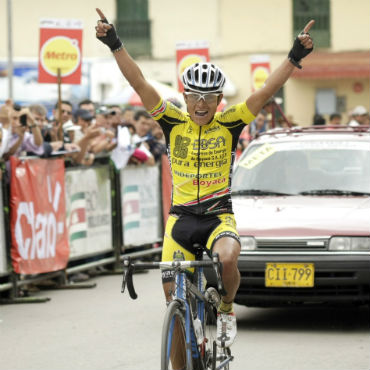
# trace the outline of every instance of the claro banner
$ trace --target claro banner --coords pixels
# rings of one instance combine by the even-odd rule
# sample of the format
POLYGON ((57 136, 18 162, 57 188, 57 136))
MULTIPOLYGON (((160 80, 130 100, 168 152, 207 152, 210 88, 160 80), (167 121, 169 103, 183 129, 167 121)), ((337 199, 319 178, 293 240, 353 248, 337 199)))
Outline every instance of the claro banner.
POLYGON ((40 159, 36 160, 23 161, 11 156, 11 192, 10 196, 11 216, 11 235, 12 239, 11 256, 14 272, 24 274, 36 274, 59 270, 66 267, 69 256, 68 234, 66 227, 65 194, 64 180, 65 170, 63 159, 49 160, 40 159))

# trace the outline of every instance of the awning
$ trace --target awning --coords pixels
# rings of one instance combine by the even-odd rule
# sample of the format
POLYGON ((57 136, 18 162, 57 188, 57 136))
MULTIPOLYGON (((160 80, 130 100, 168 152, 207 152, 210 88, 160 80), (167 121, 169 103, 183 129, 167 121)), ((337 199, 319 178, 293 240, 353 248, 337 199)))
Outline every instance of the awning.
POLYGON ((370 74, 370 51, 358 52, 341 52, 335 53, 317 52, 314 50, 311 54, 306 57, 302 64, 303 70, 295 69, 292 75, 293 78, 302 79, 327 79, 350 78, 369 78, 370 74))

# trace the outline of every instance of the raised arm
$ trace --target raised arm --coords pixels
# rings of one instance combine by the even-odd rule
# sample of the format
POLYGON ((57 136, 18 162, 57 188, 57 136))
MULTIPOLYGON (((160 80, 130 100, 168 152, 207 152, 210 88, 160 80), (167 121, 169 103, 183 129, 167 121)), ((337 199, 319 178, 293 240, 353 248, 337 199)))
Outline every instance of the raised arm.
POLYGON ((287 58, 282 63, 267 79, 263 87, 252 94, 246 101, 246 103, 250 111, 256 116, 265 104, 286 82, 292 73, 295 67, 302 68, 299 63, 301 60, 313 50, 313 42, 308 32, 315 22, 314 20, 311 20, 305 27, 301 34, 295 39, 293 46, 287 58))
POLYGON ((160 97, 158 93, 146 80, 139 67, 127 52, 117 34, 113 25, 109 24, 105 16, 101 10, 97 8, 96 10, 100 17, 100 19, 96 27, 96 37, 110 48, 123 75, 138 94, 143 102, 144 107, 148 110, 152 110, 160 101, 160 97))

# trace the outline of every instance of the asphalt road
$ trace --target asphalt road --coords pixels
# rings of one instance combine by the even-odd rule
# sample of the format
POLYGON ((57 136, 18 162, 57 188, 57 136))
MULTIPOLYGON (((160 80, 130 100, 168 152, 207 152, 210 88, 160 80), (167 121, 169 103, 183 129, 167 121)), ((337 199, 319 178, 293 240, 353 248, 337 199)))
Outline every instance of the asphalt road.
MULTIPOLYGON (((158 271, 134 275, 136 289, 139 297, 135 302, 120 293, 121 277, 117 275, 99 276, 90 281, 98 283, 93 289, 43 290, 32 295, 35 297, 50 297, 51 301, 44 303, 0 305, 0 369, 8 370, 27 369, 47 370, 52 369, 70 370, 159 369, 161 328, 165 307, 158 271)), ((236 306, 238 322, 238 337, 232 348, 235 360, 231 368, 237 370, 365 370, 370 370, 370 321, 368 308, 292 308, 266 309, 236 306)))

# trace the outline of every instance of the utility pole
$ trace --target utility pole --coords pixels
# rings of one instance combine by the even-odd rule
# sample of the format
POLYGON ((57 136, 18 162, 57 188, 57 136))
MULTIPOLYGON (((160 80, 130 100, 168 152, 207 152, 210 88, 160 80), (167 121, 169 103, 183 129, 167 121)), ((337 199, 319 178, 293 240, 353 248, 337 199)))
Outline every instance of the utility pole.
POLYGON ((8 69, 7 67, 8 75, 8 97, 9 99, 13 99, 13 63, 12 32, 12 2, 11 0, 7 0, 7 8, 8 30, 8 69))

